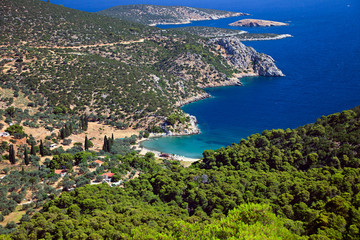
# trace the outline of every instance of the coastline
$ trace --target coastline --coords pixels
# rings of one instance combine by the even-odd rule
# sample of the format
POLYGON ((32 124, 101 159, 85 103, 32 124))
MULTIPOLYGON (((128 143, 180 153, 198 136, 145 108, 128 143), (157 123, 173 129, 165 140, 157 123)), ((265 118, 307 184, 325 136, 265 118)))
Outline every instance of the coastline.
MULTIPOLYGON (((204 85, 199 86, 203 89, 206 88, 222 87, 229 86, 243 86, 243 85, 240 79, 246 77, 255 77, 260 75, 253 72, 249 72, 247 73, 234 73, 233 76, 228 81, 224 82, 219 82, 211 83, 204 85)), ((198 95, 190 97, 175 103, 177 107, 181 107, 185 105, 211 97, 210 93, 205 92, 198 95)))
MULTIPOLYGON (((151 137, 144 139, 146 138, 141 139, 136 142, 136 149, 134 150, 140 151, 139 153, 140 155, 144 155, 148 152, 154 153, 155 157, 159 159, 163 159, 180 161, 188 162, 192 163, 200 160, 200 158, 191 158, 174 154, 164 153, 159 151, 147 149, 141 145, 141 142, 147 141, 153 138, 162 137, 160 136, 149 136, 151 137), (168 157, 165 156, 168 155, 168 157)), ((176 135, 167 135, 170 136, 174 136, 176 135)), ((178 135, 176 136, 181 136, 182 135, 178 135)))
POLYGON ((274 40, 278 40, 286 38, 289 38, 294 37, 292 35, 288 34, 281 34, 275 37, 263 38, 244 39, 241 39, 241 41, 263 41, 274 40))
POLYGON ((161 22, 148 24, 148 26, 152 26, 167 25, 175 25, 190 24, 195 21, 206 21, 222 19, 227 18, 243 16, 247 16, 251 15, 247 13, 242 13, 238 12, 240 13, 231 13, 219 16, 211 16, 207 18, 199 19, 185 19, 181 22, 161 22))
MULTIPOLYGON (((141 142, 147 141, 153 138, 167 137, 180 136, 186 136, 200 134, 201 132, 198 126, 196 117, 189 114, 187 114, 190 118, 191 130, 186 129, 182 132, 178 133, 170 131, 166 133, 150 133, 150 136, 147 138, 143 138, 137 141, 135 146, 135 150, 138 151, 140 155, 144 155, 148 152, 154 153, 156 158, 188 162, 195 162, 201 160, 198 158, 191 158, 174 154, 165 153, 155 150, 148 149, 141 145, 141 142), (168 157, 160 156, 162 155, 168 155, 168 157)), ((233 74, 233 77, 229 79, 229 81, 216 84, 207 85, 202 88, 216 87, 229 86, 242 86, 240 79, 244 77, 255 76, 260 76, 253 72, 248 73, 241 73, 233 74)), ((211 97, 210 93, 205 92, 195 96, 191 97, 184 100, 176 103, 176 106, 181 107, 187 104, 205 99, 211 97)))

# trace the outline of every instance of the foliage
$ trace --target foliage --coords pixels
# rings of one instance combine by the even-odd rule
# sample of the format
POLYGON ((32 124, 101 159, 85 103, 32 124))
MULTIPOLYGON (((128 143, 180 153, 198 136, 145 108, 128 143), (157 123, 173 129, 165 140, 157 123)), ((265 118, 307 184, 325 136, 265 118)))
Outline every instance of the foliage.
POLYGON ((43 238, 47 232, 52 236, 70 238, 77 234, 98 234, 104 238, 113 238, 117 236, 130 239, 147 239, 152 238, 175 239, 214 238, 225 239, 230 237, 260 239, 296 239, 309 237, 313 239, 358 239, 359 219, 360 169, 357 164, 359 153, 359 107, 351 110, 321 118, 315 124, 311 124, 292 130, 274 130, 251 136, 246 140, 223 149, 204 151, 204 159, 188 168, 182 168, 178 162, 165 161, 162 167, 153 165, 153 155, 148 154, 142 159, 133 154, 107 160, 106 168, 114 173, 121 173, 129 167, 142 170, 144 174, 137 178, 125 183, 125 188, 111 188, 106 185, 84 187, 63 195, 46 205, 43 213, 37 215, 28 223, 24 223, 14 236, 15 240, 31 234, 36 238, 43 238), (54 219, 66 219, 72 223, 73 228, 66 228, 54 219), (50 223, 44 231, 37 231, 43 221, 50 223), (97 221, 103 224, 99 227, 88 227, 87 223, 97 221), (76 208, 74 215, 70 208, 76 208))
MULTIPOLYGON (((17 58, 16 64, 5 72, 0 74, 0 86, 22 92, 30 100, 29 104, 40 111, 35 118, 48 118, 48 127, 58 127, 54 120, 60 119, 64 120, 72 115, 77 115, 76 124, 80 129, 87 131, 87 121, 101 121, 121 129, 131 126, 144 127, 158 123, 173 112, 180 111, 174 104, 204 93, 199 87, 212 82, 226 82, 235 70, 219 53, 215 46, 208 45, 204 39, 180 32, 166 31, 95 14, 78 11, 36 0, 23 1, 17 0, 4 0, 0 14, 3 18, 0 39, 2 45, 17 46, 4 51, 2 58, 17 58), (121 44, 122 41, 140 40, 145 38, 144 42, 127 44, 121 44), (156 117, 149 122, 146 120, 148 116, 156 117), (84 46, 74 49, 61 48, 84 46), (56 45, 60 48, 51 48, 56 45), (28 43, 22 47, 23 42, 28 43), (25 58, 32 61, 24 61, 25 58)), ((37 126, 33 116, 21 116, 27 125, 37 126)))
POLYGON ((16 136, 18 137, 16 138, 22 138, 26 136, 25 131, 24 133, 23 127, 17 124, 13 124, 15 125, 9 126, 6 130, 7 133, 8 131, 11 135, 16 136))

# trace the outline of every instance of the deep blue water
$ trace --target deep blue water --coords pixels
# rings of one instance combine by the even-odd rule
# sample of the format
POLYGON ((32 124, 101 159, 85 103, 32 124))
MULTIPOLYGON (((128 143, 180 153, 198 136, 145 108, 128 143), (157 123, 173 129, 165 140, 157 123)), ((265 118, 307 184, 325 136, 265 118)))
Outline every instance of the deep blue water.
MULTIPOLYGON (((203 134, 193 136, 160 138, 143 143, 146 147, 165 152, 178 154, 190 157, 201 157, 203 150, 208 149, 213 149, 239 142, 241 138, 245 138, 251 134, 274 128, 294 128, 314 121, 319 117, 354 107, 360 104, 360 3, 356 0, 306 0, 302 1, 286 0, 225 0, 221 1, 209 0, 189 1, 191 0, 149 1, 130 0, 120 1, 110 0, 101 2, 93 0, 84 1, 62 0, 53 0, 54 3, 87 11, 98 11, 115 5, 144 3, 164 5, 184 5, 247 12, 252 14, 251 18, 258 18, 279 21, 288 21, 291 25, 287 27, 263 28, 234 28, 251 32, 289 33, 295 37, 273 41, 244 42, 246 45, 254 47, 257 51, 271 55, 277 61, 277 65, 287 76, 280 78, 269 78, 259 77, 242 79, 244 87, 223 87, 206 90, 214 97, 184 106, 183 110, 197 117, 203 134)), ((193 22, 192 26, 202 26, 229 27, 226 25, 240 18, 193 22)), ((164 28, 181 26, 160 26, 164 28)))

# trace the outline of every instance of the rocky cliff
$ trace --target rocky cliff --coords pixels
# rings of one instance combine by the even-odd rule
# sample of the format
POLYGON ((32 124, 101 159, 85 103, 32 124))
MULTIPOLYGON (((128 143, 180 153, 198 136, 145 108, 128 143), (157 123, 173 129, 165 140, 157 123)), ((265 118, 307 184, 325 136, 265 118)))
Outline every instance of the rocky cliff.
POLYGON ((274 59, 270 56, 256 51, 251 47, 246 47, 240 40, 234 37, 229 37, 227 38, 220 38, 210 39, 209 43, 213 44, 218 45, 218 49, 221 51, 222 55, 227 61, 231 65, 238 69, 242 70, 246 73, 253 73, 260 76, 268 76, 273 77, 284 76, 281 70, 276 67, 274 59))

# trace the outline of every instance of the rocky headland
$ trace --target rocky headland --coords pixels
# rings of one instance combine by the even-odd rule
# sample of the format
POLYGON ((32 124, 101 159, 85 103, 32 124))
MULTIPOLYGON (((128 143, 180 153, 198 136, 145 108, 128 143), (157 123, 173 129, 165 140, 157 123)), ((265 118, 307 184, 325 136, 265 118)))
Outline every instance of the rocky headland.
POLYGON ((174 28, 173 31, 182 31, 190 33, 194 35, 195 35, 206 38, 213 38, 232 37, 236 37, 242 41, 251 41, 272 40, 276 40, 291 37, 293 36, 289 34, 262 33, 250 33, 246 31, 231 29, 212 27, 191 26, 193 27, 188 27, 174 28))
POLYGON ((168 24, 187 24, 193 21, 206 20, 214 20, 224 18, 249 15, 249 14, 238 12, 234 12, 210 9, 195 8, 191 7, 181 6, 163 6, 155 5, 140 4, 136 5, 123 5, 114 7, 98 12, 98 14, 109 16, 140 23, 152 26, 168 24))
POLYGON ((279 70, 275 64, 275 60, 271 56, 257 52, 254 48, 245 46, 240 40, 235 37, 229 37, 227 38, 218 38, 210 39, 209 42, 217 45, 219 49, 222 53, 222 56, 226 59, 229 64, 233 66, 237 69, 243 69, 243 75, 254 73, 252 74, 256 76, 261 76, 278 77, 285 76, 280 69, 279 70))
POLYGON ((229 24, 229 26, 249 27, 264 27, 281 26, 285 26, 289 25, 289 24, 281 22, 272 21, 268 20, 252 19, 243 19, 229 24))

